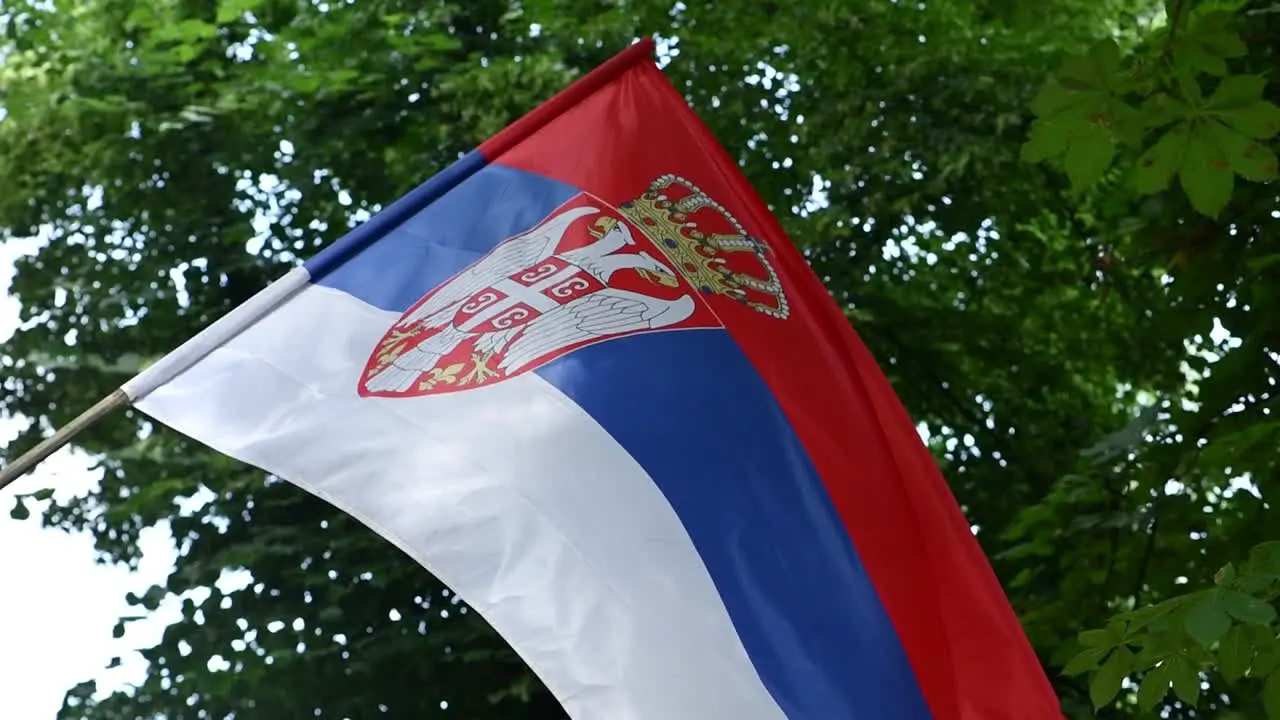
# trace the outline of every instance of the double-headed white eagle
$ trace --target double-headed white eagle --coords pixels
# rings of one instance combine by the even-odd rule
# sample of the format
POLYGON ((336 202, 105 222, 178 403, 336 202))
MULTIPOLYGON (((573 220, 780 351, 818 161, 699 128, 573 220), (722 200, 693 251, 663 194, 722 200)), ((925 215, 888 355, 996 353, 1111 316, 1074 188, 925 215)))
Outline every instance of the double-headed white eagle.
POLYGON ((606 216, 595 223, 606 231, 592 244, 559 253, 554 252, 571 223, 599 211, 591 206, 570 209, 521 235, 509 239, 441 287, 397 323, 392 332, 418 334, 435 330, 434 334, 401 353, 367 379, 365 387, 372 392, 404 392, 465 341, 474 340, 471 370, 464 380, 480 381, 498 374, 487 365, 494 354, 503 353, 496 370, 510 375, 548 354, 584 342, 632 332, 669 326, 689 318, 695 310, 695 300, 687 294, 672 301, 607 286, 611 274, 631 268, 653 283, 677 288, 679 282, 671 269, 645 252, 618 252, 636 243, 627 225, 606 216), (482 332, 467 331, 454 321, 465 303, 494 284, 536 267, 553 256, 593 276, 605 287, 546 310, 532 320, 482 332))

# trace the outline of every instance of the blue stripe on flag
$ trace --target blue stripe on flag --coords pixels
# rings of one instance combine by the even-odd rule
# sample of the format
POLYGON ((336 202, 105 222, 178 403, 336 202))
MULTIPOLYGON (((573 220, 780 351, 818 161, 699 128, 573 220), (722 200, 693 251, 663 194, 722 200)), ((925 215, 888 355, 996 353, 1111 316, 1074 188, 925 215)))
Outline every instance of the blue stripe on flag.
POLYGON ((305 263, 315 283, 341 290, 383 310, 403 312, 429 292, 478 259, 503 240, 529 229, 578 192, 574 187, 535 175, 498 165, 471 167, 484 158, 473 152, 305 263))
POLYGON ((769 389, 725 331, 705 330, 635 335, 582 348, 535 371, 583 407, 645 468, 679 516, 710 574, 758 674, 789 718, 800 720, 839 718, 887 718, 923 720, 931 717, 902 647, 818 475, 769 389))
MULTIPOLYGON (((930 715, 901 646, 817 473, 768 388, 726 332, 719 329, 636 335, 582 348, 535 371, 591 414, 649 473, 686 527, 761 678, 789 717, 799 720, 874 717, 926 720, 930 715)), ((540 176, 490 164, 457 181, 418 212, 395 217, 353 243, 345 238, 307 265, 317 283, 339 289, 382 309, 401 312, 505 239, 531 227, 579 191, 575 188, 540 176)))

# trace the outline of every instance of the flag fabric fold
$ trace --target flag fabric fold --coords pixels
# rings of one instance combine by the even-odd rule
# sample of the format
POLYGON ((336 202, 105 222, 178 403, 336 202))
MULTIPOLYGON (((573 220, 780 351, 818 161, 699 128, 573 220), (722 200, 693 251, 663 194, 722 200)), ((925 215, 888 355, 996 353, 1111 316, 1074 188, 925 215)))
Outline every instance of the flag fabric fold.
POLYGON ((970 529, 898 399, 834 302, 732 161, 651 59, 653 42, 635 44, 370 220, 124 387, 137 408, 215 449, 289 480, 352 514, 437 575, 509 641, 576 720, 829 720, 840 719, 1031 720, 1060 717, 1057 701, 970 529))

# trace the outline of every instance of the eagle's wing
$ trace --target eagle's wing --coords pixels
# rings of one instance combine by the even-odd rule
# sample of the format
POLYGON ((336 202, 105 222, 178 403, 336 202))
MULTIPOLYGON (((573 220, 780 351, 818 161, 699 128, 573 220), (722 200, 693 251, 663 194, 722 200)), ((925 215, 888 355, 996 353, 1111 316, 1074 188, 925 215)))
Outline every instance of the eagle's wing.
POLYGON ((694 313, 695 301, 687 295, 675 300, 666 300, 615 288, 608 288, 585 296, 545 313, 526 325, 522 334, 509 346, 498 367, 510 374, 548 353, 586 341, 639 330, 659 328, 679 323, 694 313))
POLYGON ((377 392, 384 391, 402 392, 411 388, 414 382, 425 372, 436 366, 440 359, 450 353, 470 335, 450 327, 444 327, 435 334, 400 354, 366 381, 366 386, 369 390, 377 392))
POLYGON ((536 264, 553 254, 569 225, 583 216, 599 212, 596 207, 580 207, 560 214, 544 224, 501 244, 488 254, 441 286, 408 313, 397 325, 405 328, 425 319, 431 327, 439 327, 449 322, 454 315, 454 306, 489 286, 495 281, 536 264))
POLYGON ((477 338, 474 346, 476 352, 485 355, 490 355, 501 350, 518 334, 524 329, 524 325, 515 325, 515 326, 501 330, 484 333, 477 338))

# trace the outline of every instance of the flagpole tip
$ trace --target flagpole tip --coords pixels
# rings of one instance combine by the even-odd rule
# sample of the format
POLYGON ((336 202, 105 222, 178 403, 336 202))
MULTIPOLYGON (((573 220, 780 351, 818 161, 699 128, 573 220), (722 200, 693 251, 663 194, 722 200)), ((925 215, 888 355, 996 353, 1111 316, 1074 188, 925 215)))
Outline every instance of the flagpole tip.
POLYGON ((644 36, 586 74, 521 118, 479 145, 476 150, 487 162, 494 162, 505 152, 524 140, 561 114, 617 79, 629 70, 644 61, 656 62, 656 44, 651 36, 644 36))

